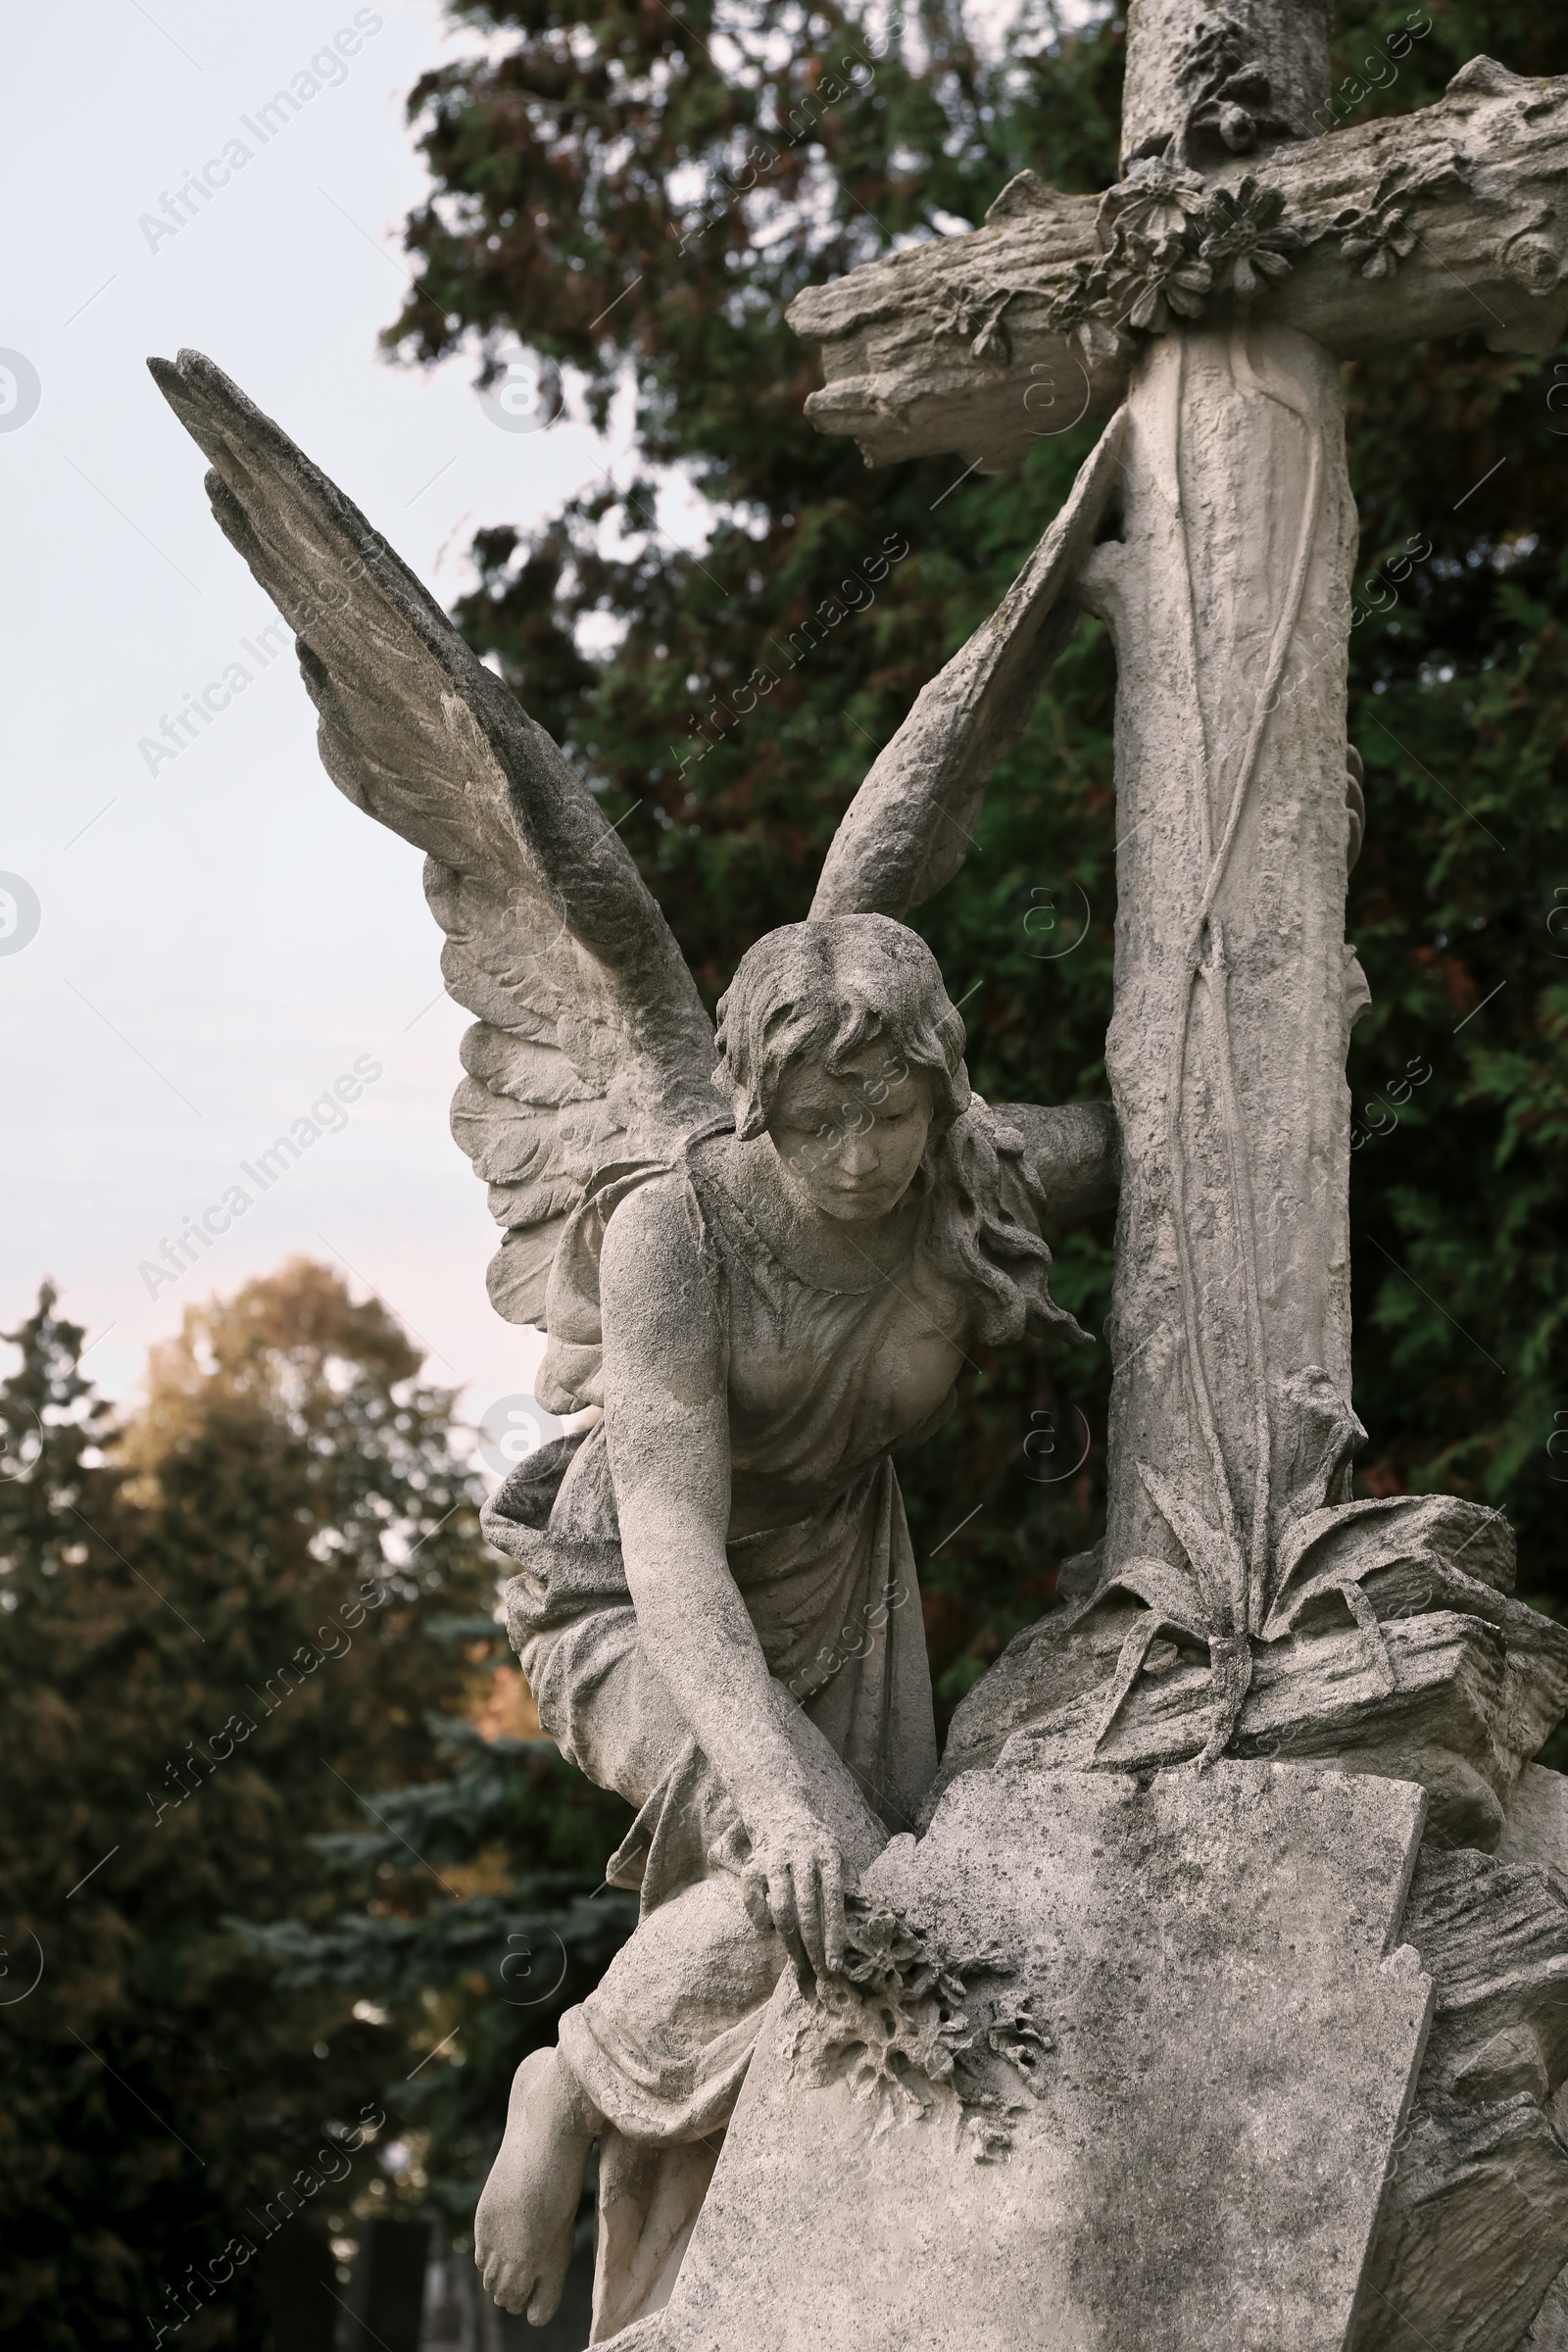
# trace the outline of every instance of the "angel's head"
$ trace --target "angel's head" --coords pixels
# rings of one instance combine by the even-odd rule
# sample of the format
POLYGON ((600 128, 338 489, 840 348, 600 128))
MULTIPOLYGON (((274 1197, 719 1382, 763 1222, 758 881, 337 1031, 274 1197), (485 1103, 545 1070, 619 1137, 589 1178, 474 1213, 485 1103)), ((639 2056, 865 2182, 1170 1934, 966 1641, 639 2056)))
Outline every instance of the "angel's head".
POLYGON ((750 949, 719 1005, 717 1086, 731 1100, 741 1140, 768 1135, 792 1180, 818 1210, 855 1221, 886 1214, 907 1192, 928 1152, 969 1104, 962 1021, 949 1000, 936 959, 915 933, 886 915, 858 914, 780 928, 750 949))

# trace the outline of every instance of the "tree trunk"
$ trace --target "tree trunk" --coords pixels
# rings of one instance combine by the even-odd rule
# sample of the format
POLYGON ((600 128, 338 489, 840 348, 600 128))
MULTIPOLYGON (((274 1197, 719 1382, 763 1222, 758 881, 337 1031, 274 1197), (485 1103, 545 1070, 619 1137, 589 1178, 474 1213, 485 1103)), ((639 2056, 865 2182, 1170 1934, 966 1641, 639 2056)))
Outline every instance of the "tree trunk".
POLYGON ((1153 1495, 1161 1479, 1209 1525, 1230 1563, 1233 1635, 1259 1630, 1279 1526, 1342 1492, 1336 1474, 1351 1426, 1348 1235, 1348 1106, 1345 1051, 1365 985, 1343 937, 1347 849, 1346 657, 1355 530, 1336 363, 1296 330, 1237 319, 1158 338, 1136 370, 1124 461, 1123 539, 1098 547, 1081 576, 1082 600, 1109 623, 1117 654, 1118 915, 1108 1071, 1124 1133, 1124 1174, 1109 1338, 1114 1357, 1107 1563, 1192 1557, 1153 1495))
POLYGON ((1284 138, 1309 139, 1328 126, 1322 118, 1328 83, 1328 11, 1316 0, 1228 0, 1222 12, 1186 0, 1135 0, 1130 14, 1121 140, 1123 169, 1137 158, 1160 154, 1173 138, 1180 148, 1193 104, 1207 87, 1219 92, 1241 78, 1246 105, 1231 104, 1228 141, 1215 122, 1208 135, 1213 151, 1247 153, 1284 138), (1194 37, 1208 29, 1212 69, 1205 74, 1194 37), (1274 126, 1251 135, 1239 118, 1250 111, 1274 126))

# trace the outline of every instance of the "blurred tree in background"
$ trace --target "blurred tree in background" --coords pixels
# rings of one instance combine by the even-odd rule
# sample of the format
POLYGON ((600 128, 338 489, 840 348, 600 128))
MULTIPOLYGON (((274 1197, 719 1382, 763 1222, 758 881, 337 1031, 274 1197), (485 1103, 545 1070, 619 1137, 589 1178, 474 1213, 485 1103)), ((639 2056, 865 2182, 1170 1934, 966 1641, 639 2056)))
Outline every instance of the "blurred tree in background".
MULTIPOLYGON (((45 1290, 0 1395, 0 1881, 4 1890, 0 2132, 0 2343, 27 2349, 147 2343, 193 2312, 177 2340, 190 2346, 267 2341, 257 2291, 268 2242, 294 2210, 319 2246, 359 2198, 393 2193, 376 2156, 397 2128, 387 2095, 429 2044, 354 1989, 289 1990, 243 1923, 330 1921, 337 1887, 317 1837, 375 1828, 376 1790, 440 1770, 426 1717, 460 1712, 475 1689, 465 1648, 429 1638, 437 1616, 471 1616, 493 1598, 495 1566, 477 1533, 475 1490, 452 1451, 452 1396, 418 1382, 418 1356, 377 1303, 355 1305, 334 1275, 299 1260, 227 1301, 188 1310, 180 1337, 153 1352, 143 1410, 119 1427, 76 1367, 81 1339, 45 1290)), ((406 1852, 372 1879, 371 1912, 413 1909, 415 1861, 406 1852)))
MULTIPOLYGON (((928 0, 901 23, 829 5, 452 5, 451 15, 498 34, 485 58, 427 74, 411 99, 435 191, 406 229, 417 283, 386 343, 424 365, 467 344, 501 366, 522 345, 566 367, 578 403, 629 427, 632 453, 529 541, 502 520, 479 534, 461 624, 577 760, 637 856, 711 1000, 759 933, 804 914, 833 824, 922 684, 993 607, 1066 491, 1092 436, 1048 432, 1015 478, 987 481, 947 457, 866 471, 852 443, 817 436, 802 416, 817 364, 782 323, 793 294, 898 243, 972 225, 1021 167, 1077 191, 1114 178, 1125 14, 1031 1, 984 55, 954 5, 928 0), (710 502, 712 530, 695 554, 659 530, 660 483, 675 473, 710 502), (862 606, 804 653, 803 621, 835 595, 862 606)), ((1568 366, 1492 354, 1473 336, 1348 368, 1351 470, 1363 517, 1349 731, 1367 765, 1370 827, 1348 915, 1376 1001, 1351 1049, 1358 1143, 1351 1191, 1363 1493, 1441 1487, 1505 1503, 1520 1533, 1523 1588, 1556 1607, 1567 1443, 1568 802, 1562 790, 1568 440, 1568 366), (1423 543, 1429 550, 1394 595, 1381 564, 1423 543)), ((1102 1094, 1113 922, 1112 661, 1102 629, 1086 621, 995 784, 969 863, 918 919, 966 1013, 972 1077, 992 1101, 1102 1094)), ((1107 1362, 1050 1348, 983 1364, 955 1421, 903 1468, 945 1709, 1052 1592, 1056 1564, 1101 1532, 1107 1362)), ((1428 104, 1478 51, 1527 74, 1568 71, 1568 19, 1508 0, 1440 10, 1346 0, 1336 9, 1337 114, 1349 121, 1428 104), (1387 36, 1424 24, 1390 81, 1387 36)), ((1071 1235, 1059 1254, 1057 1293, 1093 1328, 1108 1302, 1109 1228, 1071 1235)))
MULTIPOLYGON (((497 1575, 454 1444, 453 1405, 380 1308, 299 1263, 203 1310, 152 1361, 145 1407, 119 1427, 77 1370, 80 1337, 45 1293, 0 1396, 0 2351, 142 2342, 186 2310, 182 2346, 269 2341, 253 2263, 219 2291, 193 2273, 374 2115, 342 2176, 308 2192, 298 2228, 325 2236, 374 2209, 435 2211, 460 2236, 500 2129, 512 2066, 589 1986, 630 1923, 624 1899, 593 1891, 625 1813, 554 1755, 490 1616, 497 1575)), ((982 51, 949 0, 904 21, 769 1, 592 8, 452 6, 493 35, 485 56, 427 75, 411 98, 435 192, 407 227, 418 283, 387 345, 417 365, 468 344, 501 366, 523 347, 564 365, 576 402, 631 442, 609 475, 527 541, 502 517, 479 535, 461 623, 580 765, 640 860, 711 1002, 753 938, 805 912, 833 825, 922 684, 993 607, 1066 492, 1091 436, 1046 431, 1019 476, 992 482, 944 458, 875 471, 803 420, 817 363, 782 323, 794 293, 902 241, 972 225, 1019 168, 1084 191, 1114 177, 1124 19, 1109 5, 1064 24, 1039 0, 982 51), (681 479, 709 505, 710 527, 695 553, 658 527, 681 479), (853 578, 861 608, 803 653, 803 622, 853 578)), ((1363 1492, 1443 1487, 1504 1503, 1520 1532, 1523 1589, 1559 1609, 1568 1288, 1568 803, 1562 788, 1568 364, 1494 356, 1469 338, 1348 368, 1350 457, 1363 520, 1350 729, 1367 766, 1370 825, 1348 923, 1376 1000, 1352 1046, 1354 1265, 1363 1492), (1429 545, 1391 599, 1385 563, 1429 545)), ((996 783, 966 869, 919 917, 968 1020, 971 1073, 992 1101, 1102 1095, 1113 920, 1112 662, 1102 630, 1086 620, 996 783)), ((944 1712, 1052 1593, 1057 1564, 1102 1530, 1105 1356, 1046 1348, 983 1361, 953 1424, 902 1464, 944 1712)), ((1348 119, 1427 104, 1477 51, 1527 74, 1568 72, 1568 19, 1456 0, 1348 119)), ((1104 1222, 1062 1237, 1056 1293, 1093 1329, 1108 1303, 1110 1231, 1104 1222)), ((1420 11, 1341 0, 1337 78, 1420 11)))

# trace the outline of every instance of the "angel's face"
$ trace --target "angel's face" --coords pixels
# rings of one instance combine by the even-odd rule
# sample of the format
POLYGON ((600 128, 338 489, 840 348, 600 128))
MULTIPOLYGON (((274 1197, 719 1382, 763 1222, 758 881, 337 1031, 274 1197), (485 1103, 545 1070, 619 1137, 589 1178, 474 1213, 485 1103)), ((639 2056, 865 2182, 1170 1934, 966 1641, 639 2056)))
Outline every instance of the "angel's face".
POLYGON ((920 1165, 933 1116, 930 1083, 924 1073, 909 1070, 888 1046, 872 1043, 854 1055, 832 1076, 817 1062, 807 1061, 787 1072, 779 1084, 768 1122, 768 1135, 793 1183, 818 1210, 841 1220, 861 1221, 885 1215, 905 1197, 920 1165))

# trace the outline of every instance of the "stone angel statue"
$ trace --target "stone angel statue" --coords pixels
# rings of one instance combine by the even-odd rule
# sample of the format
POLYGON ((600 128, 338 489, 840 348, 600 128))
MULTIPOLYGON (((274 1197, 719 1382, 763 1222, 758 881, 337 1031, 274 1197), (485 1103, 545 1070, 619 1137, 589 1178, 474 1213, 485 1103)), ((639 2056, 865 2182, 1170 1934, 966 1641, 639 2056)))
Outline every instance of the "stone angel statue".
POLYGON ((486 1534, 517 1566, 507 1592, 511 1633, 543 1723, 567 1757, 638 1809, 607 1877, 641 1891, 640 1923, 597 1988, 516 2074, 505 2140, 477 2212, 477 2258, 495 2299, 543 2323, 559 2303, 590 2145, 601 2146, 596 2342, 666 2299, 772 1989, 790 1959, 806 1981, 843 1962, 847 1888, 892 1835, 907 1832, 938 1761, 914 1565, 890 1452, 944 1421, 968 1348, 1077 1326, 1050 1298, 1047 1228, 1114 1196, 1117 1141, 1110 1105, 991 1107, 970 1090, 962 1027, 931 952, 902 918, 958 869, 993 763, 1019 730, 1048 661, 1077 617, 1059 592, 1094 534, 1116 463, 1114 425, 1001 609, 923 693, 861 787, 831 849, 808 920, 767 934, 744 956, 712 1024, 660 909, 583 780, 343 495, 208 359, 189 352, 152 373, 212 465, 206 483, 218 521, 295 632, 327 774, 355 805, 422 849, 448 991, 472 1013, 452 1120, 506 1233, 488 1278, 498 1311, 549 1335, 536 1393, 551 1410, 599 1416, 521 1464, 486 1506, 486 1534))

